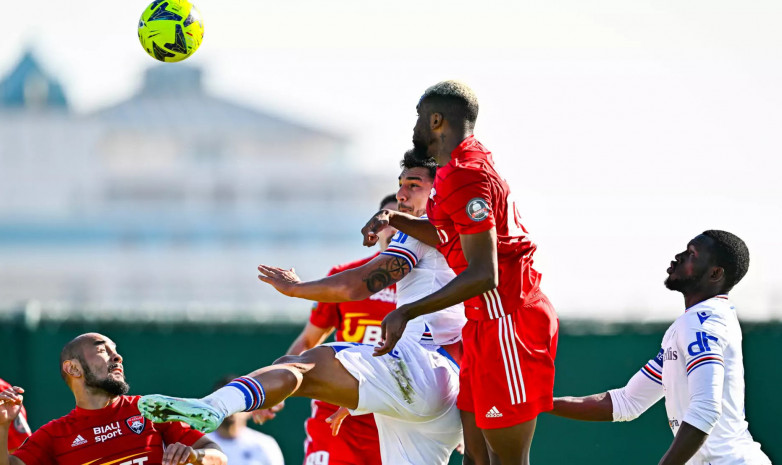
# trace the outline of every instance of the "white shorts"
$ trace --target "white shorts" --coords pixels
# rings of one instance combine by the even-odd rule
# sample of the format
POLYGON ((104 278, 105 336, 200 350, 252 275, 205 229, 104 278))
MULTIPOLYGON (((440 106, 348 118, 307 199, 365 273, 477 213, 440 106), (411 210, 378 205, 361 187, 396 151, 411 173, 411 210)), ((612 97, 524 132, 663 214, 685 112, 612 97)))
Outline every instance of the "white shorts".
POLYGON ((405 465, 447 465, 451 453, 462 439, 462 430, 459 412, 455 405, 459 386, 458 368, 442 348, 435 346, 423 346, 411 338, 403 337, 391 353, 380 357, 373 357, 374 346, 369 344, 339 343, 327 344, 335 350, 337 359, 359 382, 359 396, 358 407, 350 412, 355 415, 374 413, 380 441, 381 458, 384 464, 405 465))

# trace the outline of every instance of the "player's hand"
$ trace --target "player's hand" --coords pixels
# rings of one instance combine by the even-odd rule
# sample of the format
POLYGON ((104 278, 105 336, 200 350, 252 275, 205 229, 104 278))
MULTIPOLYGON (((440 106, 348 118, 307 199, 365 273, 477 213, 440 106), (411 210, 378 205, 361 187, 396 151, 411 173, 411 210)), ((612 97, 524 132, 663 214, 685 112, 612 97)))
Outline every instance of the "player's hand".
POLYGON ((252 418, 255 424, 262 424, 269 420, 274 419, 279 411, 283 409, 285 405, 284 401, 277 404, 272 407, 267 409, 261 409, 252 411, 252 418))
POLYGON ((373 356, 382 356, 392 351, 404 332, 409 318, 406 311, 408 307, 404 305, 386 315, 381 324, 381 341, 374 350, 373 356))
POLYGON ((21 411, 23 400, 24 389, 20 387, 14 386, 0 392, 0 426, 7 426, 13 423, 21 411))
POLYGON ((200 454, 193 448, 177 442, 166 447, 164 453, 162 461, 162 465, 181 465, 191 463, 196 463, 200 454))
POLYGON ((338 435, 341 425, 346 417, 350 415, 349 410, 341 406, 335 413, 328 417, 325 421, 331 425, 332 436, 335 437, 338 435))
POLYGON ((287 270, 273 266, 259 265, 258 270, 261 274, 258 276, 259 280, 271 285, 278 291, 284 295, 292 297, 293 290, 297 284, 301 282, 294 269, 287 270))
POLYGON ((363 245, 369 247, 374 246, 379 239, 377 233, 390 226, 390 219, 392 212, 388 210, 380 210, 371 218, 361 230, 363 237, 363 245))

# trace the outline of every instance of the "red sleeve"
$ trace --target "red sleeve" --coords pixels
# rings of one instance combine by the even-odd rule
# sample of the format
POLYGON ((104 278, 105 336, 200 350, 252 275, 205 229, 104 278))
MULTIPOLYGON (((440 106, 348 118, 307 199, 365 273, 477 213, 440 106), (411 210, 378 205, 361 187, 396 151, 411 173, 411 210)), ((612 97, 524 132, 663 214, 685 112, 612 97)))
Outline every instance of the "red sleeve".
MULTIPOLYGON (((339 303, 324 303, 318 302, 313 305, 309 320, 309 322, 318 327, 326 329, 339 327, 339 303)), ((340 272, 343 271, 342 267, 334 267, 329 272, 327 276, 331 276, 340 272)))
POLYGON ((493 204, 491 184, 487 174, 480 169, 456 168, 444 179, 444 191, 448 193, 441 203, 441 207, 453 222, 456 230, 459 234, 473 234, 488 231, 496 224, 493 212, 493 204))
POLYGON ((12 455, 23 461, 27 465, 56 465, 51 446, 53 441, 45 426, 40 428, 27 439, 12 455))
POLYGON ((179 442, 187 446, 191 446, 205 435, 198 431, 193 429, 187 424, 183 422, 156 423, 156 426, 162 433, 164 444, 169 445, 179 442))

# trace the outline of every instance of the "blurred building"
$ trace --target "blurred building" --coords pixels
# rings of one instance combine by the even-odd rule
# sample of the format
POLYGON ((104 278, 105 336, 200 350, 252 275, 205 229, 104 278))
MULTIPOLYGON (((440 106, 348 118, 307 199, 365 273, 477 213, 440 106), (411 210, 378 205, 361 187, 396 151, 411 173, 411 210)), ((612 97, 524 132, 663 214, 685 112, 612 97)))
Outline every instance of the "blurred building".
POLYGON ((31 53, 25 53, 18 65, 0 81, 0 308, 9 308, 36 301, 46 309, 136 311, 192 308, 279 309, 297 305, 295 301, 278 296, 257 282, 255 268, 258 263, 294 265, 308 278, 361 253, 358 231, 381 196, 394 187, 394 179, 379 181, 358 172, 347 155, 349 139, 266 112, 212 96, 203 89, 201 70, 181 64, 167 64, 148 69, 139 92, 128 100, 88 115, 73 114, 58 78, 46 72, 31 53))

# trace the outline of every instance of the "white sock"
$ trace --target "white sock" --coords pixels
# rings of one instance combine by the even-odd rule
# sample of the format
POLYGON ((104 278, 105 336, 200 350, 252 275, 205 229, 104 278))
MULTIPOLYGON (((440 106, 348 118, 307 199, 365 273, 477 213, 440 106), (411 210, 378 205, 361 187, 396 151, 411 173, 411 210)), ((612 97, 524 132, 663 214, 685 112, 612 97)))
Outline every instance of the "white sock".
POLYGON ((221 388, 200 400, 215 408, 226 417, 235 413, 240 412, 245 410, 245 398, 243 393, 237 388, 229 385, 221 388))

